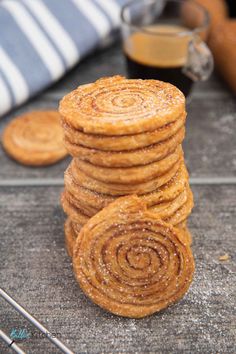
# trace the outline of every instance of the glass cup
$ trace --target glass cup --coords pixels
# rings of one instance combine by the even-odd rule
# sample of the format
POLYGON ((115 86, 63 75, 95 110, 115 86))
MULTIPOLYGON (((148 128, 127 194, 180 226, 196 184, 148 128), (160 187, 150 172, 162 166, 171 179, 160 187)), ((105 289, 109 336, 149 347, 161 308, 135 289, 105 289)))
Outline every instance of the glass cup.
POLYGON ((209 24, 209 16, 207 11, 199 4, 191 0, 134 0, 123 7, 121 14, 122 24, 123 49, 126 58, 128 75, 131 78, 156 79, 172 83, 176 86, 188 97, 194 82, 199 81, 207 80, 212 72, 214 64, 212 55, 205 42, 207 40, 209 24))

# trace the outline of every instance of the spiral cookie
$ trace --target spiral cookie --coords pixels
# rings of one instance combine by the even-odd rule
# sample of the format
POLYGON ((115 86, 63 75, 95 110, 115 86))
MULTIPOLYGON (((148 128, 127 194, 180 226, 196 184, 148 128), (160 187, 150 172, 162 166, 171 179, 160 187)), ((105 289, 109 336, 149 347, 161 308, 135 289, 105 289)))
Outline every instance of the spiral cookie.
MULTIPOLYGON (((70 257, 72 257, 73 253, 73 251, 77 237, 82 227, 81 225, 75 223, 68 218, 67 219, 64 226, 65 234, 65 243, 67 252, 70 257)), ((181 224, 176 225, 176 227, 181 229, 181 231, 183 234, 183 242, 188 245, 191 245, 192 241, 192 237, 190 232, 187 226, 186 227, 186 222, 179 223, 181 224)))
MULTIPOLYGON (((174 177, 183 161, 182 159, 179 159, 170 169, 162 174, 157 176, 150 180, 148 178, 146 182, 125 184, 105 183, 92 178, 87 175, 80 170, 76 164, 75 160, 72 161, 65 173, 65 181, 67 177, 67 174, 71 174, 75 183, 85 188, 101 194, 107 194, 113 196, 122 196, 128 194, 138 194, 140 195, 154 191, 158 188, 167 183, 174 177)), ((158 174, 155 170, 155 166, 153 166, 153 171, 149 171, 154 174, 158 174)), ((139 173, 139 169, 137 167, 137 174, 139 173)))
POLYGON ((141 318, 159 311, 174 303, 183 297, 191 283, 194 271, 194 261, 191 250, 188 245, 184 244, 181 231, 160 220, 154 214, 147 211, 140 199, 133 196, 120 198, 97 214, 83 227, 76 241, 73 256, 73 266, 76 277, 82 289, 91 300, 103 308, 117 315, 134 318, 141 318))
POLYGON ((119 167, 115 167, 111 168, 109 167, 95 166, 89 162, 78 159, 74 159, 76 167, 73 168, 78 168, 90 177, 102 182, 106 183, 123 184, 135 184, 144 182, 150 180, 163 174, 171 169, 173 165, 183 157, 183 152, 180 144, 173 152, 164 158, 160 160, 154 162, 143 166, 119 167))
POLYGON ((152 145, 148 147, 131 151, 123 151, 117 152, 103 151, 92 149, 79 145, 73 144, 66 139, 65 140, 65 145, 70 154, 75 157, 78 157, 82 160, 88 161, 92 164, 99 166, 112 167, 112 168, 119 167, 127 167, 144 165, 163 159, 174 151, 182 142, 184 138, 185 133, 185 129, 183 126, 176 134, 165 141, 152 145))
POLYGON ((196 2, 202 6, 209 12, 210 18, 210 29, 212 30, 217 24, 222 22, 228 18, 229 14, 228 8, 227 5, 227 1, 223 0, 213 0, 215 1, 209 0, 196 0, 196 2))
POLYGON ((76 198, 74 194, 70 192, 66 187, 64 190, 64 193, 65 197, 70 204, 75 207, 82 211, 83 211, 84 214, 88 216, 92 216, 98 212, 100 210, 95 209, 92 205, 90 205, 78 198, 76 198))
MULTIPOLYGON (((150 207, 149 210, 157 215, 161 219, 168 222, 173 225, 178 225, 182 223, 188 216, 191 212, 193 205, 193 198, 192 193, 189 187, 186 187, 183 192, 182 192, 173 199, 169 201, 165 202, 161 202, 150 207)), ((64 189, 62 196, 62 206, 65 212, 70 218, 74 222, 80 225, 84 225, 90 217, 94 216, 98 211, 94 211, 85 207, 80 200, 76 199, 71 193, 64 189)))
POLYGON ((4 131, 2 140, 3 146, 7 153, 13 158, 22 164, 34 166, 48 165, 54 163, 63 158, 68 154, 63 144, 63 132, 60 123, 60 117, 57 111, 39 111, 37 112, 31 112, 16 118, 10 122, 4 131))
POLYGON ((175 121, 165 125, 153 131, 148 131, 144 133, 135 134, 131 135, 109 136, 102 135, 88 134, 75 129, 67 124, 64 120, 62 123, 66 139, 73 144, 81 145, 90 148, 105 151, 128 151, 137 149, 149 146, 160 142, 166 140, 178 132, 180 128, 184 126, 186 118, 186 111, 180 116, 175 121))
POLYGON ((163 159, 141 166, 135 166, 120 168, 110 168, 95 166, 79 159, 73 159, 72 167, 76 175, 76 170, 80 170, 90 177, 102 182, 106 183, 121 184, 136 184, 151 180, 152 179, 162 175, 168 171, 179 161, 183 158, 183 151, 181 146, 179 145, 174 151, 163 159))
MULTIPOLYGON (((116 199, 116 196, 106 194, 102 194, 89 189, 85 188, 81 186, 75 182, 72 174, 69 167, 65 174, 65 189, 78 200, 81 206, 81 209, 89 210, 89 212, 94 214, 109 204, 116 199)), ((153 192, 138 195, 146 203, 148 207, 162 202, 169 201, 174 199, 182 192, 186 186, 188 182, 188 174, 184 163, 182 163, 179 168, 175 175, 169 182, 153 191, 153 192)))
POLYGON ((187 243, 187 244, 191 245, 192 243, 192 237, 191 232, 190 232, 188 227, 186 225, 184 226, 180 226, 178 225, 182 225, 180 224, 175 226, 178 228, 181 228, 187 243))
POLYGON ((64 97, 60 103, 60 113, 67 124, 86 133, 109 135, 126 135, 140 133, 157 129, 171 122, 173 122, 185 112, 185 98, 181 91, 170 84, 155 80, 129 80, 120 76, 113 76, 115 77, 101 79, 91 84, 81 86, 64 97))

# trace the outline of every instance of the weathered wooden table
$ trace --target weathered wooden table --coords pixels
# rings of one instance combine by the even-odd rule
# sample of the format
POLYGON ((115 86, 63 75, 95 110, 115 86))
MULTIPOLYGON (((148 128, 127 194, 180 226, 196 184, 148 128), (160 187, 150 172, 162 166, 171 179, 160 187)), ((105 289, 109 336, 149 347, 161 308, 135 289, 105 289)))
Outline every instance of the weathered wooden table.
MULTIPOLYGON (((195 198, 195 207, 190 220, 190 227, 194 237, 193 250, 196 261, 196 272, 194 282, 189 292, 181 302, 156 315, 140 320, 125 319, 111 315, 90 302, 83 294, 76 282, 73 275, 70 261, 64 248, 63 224, 64 216, 59 203, 59 196, 63 186, 63 172, 68 164, 69 158, 56 165, 45 168, 28 168, 17 164, 0 151, 0 207, 1 235, 0 264, 0 285, 64 342, 76 353, 223 353, 235 353, 236 331, 235 325, 236 319, 235 299, 236 295, 236 252, 236 99, 214 75, 212 79, 195 87, 192 101, 188 107, 187 136, 184 145, 186 160, 191 176, 191 182, 195 198), (220 261, 219 256, 229 253, 230 259, 224 262, 220 261)), ((63 95, 80 84, 93 81, 101 76, 125 73, 123 59, 118 45, 105 51, 97 53, 87 59, 55 86, 0 121, 1 131, 13 116, 34 109, 57 108, 59 100, 63 95)), ((33 328, 6 303, 0 298, 0 328, 9 334, 12 329, 26 329, 32 334, 31 338, 20 344, 27 353, 60 353, 47 339, 39 338, 33 328)), ((0 342, 0 353, 12 352, 4 344, 0 342)))

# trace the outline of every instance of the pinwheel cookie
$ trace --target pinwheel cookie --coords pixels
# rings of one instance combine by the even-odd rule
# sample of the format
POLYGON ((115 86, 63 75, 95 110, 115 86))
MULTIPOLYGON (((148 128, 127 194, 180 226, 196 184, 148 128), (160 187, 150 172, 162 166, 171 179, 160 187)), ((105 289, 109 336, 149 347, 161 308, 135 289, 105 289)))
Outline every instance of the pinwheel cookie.
MULTIPOLYGON (((81 186, 81 185, 75 182, 70 166, 65 173, 65 186, 66 190, 72 194, 76 199, 80 201, 82 208, 89 209, 94 213, 100 210, 109 204, 116 199, 116 196, 105 194, 99 193, 81 186)), ((182 162, 176 173, 172 179, 167 183, 149 193, 139 194, 139 197, 146 203, 148 207, 157 204, 161 202, 173 200, 175 198, 182 192, 186 186, 188 182, 188 174, 184 162, 182 162)))
POLYGON ((175 228, 159 219, 157 215, 149 212, 142 201, 134 196, 119 198, 93 217, 82 229, 76 240, 73 256, 73 266, 75 275, 82 289, 91 300, 103 308, 117 315, 134 318, 140 318, 150 315, 163 309, 181 299, 187 291, 192 281, 194 270, 194 261, 190 247, 183 241, 183 232, 179 229, 175 228))
POLYGON ((10 122, 4 131, 2 140, 3 146, 7 153, 13 158, 22 164, 34 166, 48 165, 54 163, 63 158, 68 154, 63 144, 63 132, 60 123, 60 117, 58 112, 54 111, 39 111, 37 112, 31 112, 16 118, 10 122))
MULTIPOLYGON (((143 194, 148 193, 154 191, 158 188, 169 182, 176 174, 183 161, 181 157, 168 171, 159 172, 155 164, 144 166, 147 173, 153 174, 153 179, 147 178, 145 182, 124 184, 120 183, 109 183, 100 181, 94 178, 90 177, 81 170, 74 159, 72 161, 65 173, 65 181, 67 180, 67 176, 71 175, 76 184, 93 191, 98 193, 111 195, 116 196, 120 196, 128 194, 143 194)), ((134 172, 134 178, 138 178, 138 174, 143 172, 141 168, 137 167, 136 169, 136 175, 134 172)), ((143 179, 141 175, 141 179, 143 179)), ((165 166, 162 167, 165 168, 165 166)))
MULTIPOLYGON (((193 198, 191 190, 187 184, 182 192, 179 193, 176 197, 172 199, 167 201, 163 201, 148 208, 153 213, 154 213, 161 219, 168 222, 173 225, 178 225, 182 228, 185 228, 185 225, 181 226, 180 224, 187 219, 193 207, 193 198)), ((69 192, 65 189, 62 195, 61 200, 62 206, 65 212, 72 221, 80 225, 84 225, 88 221, 90 217, 94 216, 98 211, 94 211, 92 208, 88 208, 85 203, 81 203, 80 199, 75 198, 74 195, 69 192)), ((188 243, 188 236, 185 242, 188 243)), ((144 201, 142 202, 146 205, 144 201)))
MULTIPOLYGON (((149 206, 149 210, 159 216, 159 218, 169 222, 170 224, 175 225, 182 223, 190 214, 193 207, 193 196, 190 188, 187 186, 180 194, 173 199, 166 202, 161 202, 150 207, 149 206)), ((75 198, 71 193, 66 190, 62 193, 61 200, 62 206, 66 214, 75 222, 83 225, 87 222, 89 218, 96 214, 97 211, 90 209, 84 207, 80 200, 75 198)))
POLYGON ((181 127, 177 133, 166 140, 144 148, 133 150, 112 152, 114 151, 104 151, 88 148, 81 145, 71 143, 68 138, 65 138, 65 145, 69 153, 73 156, 89 162, 95 165, 109 167, 125 167, 145 165, 159 160, 163 159, 174 151, 182 142, 184 138, 185 132, 185 128, 181 127))
MULTIPOLYGON (((82 227, 81 225, 71 221, 68 217, 67 219, 64 226, 65 238, 65 243, 67 252, 70 257, 72 257, 75 244, 77 237, 82 227)), ((186 244, 191 245, 192 241, 192 237, 190 232, 187 226, 186 227, 186 222, 179 223, 181 224, 176 225, 176 228, 180 228, 184 238, 183 237, 183 242, 186 244)))
POLYGON ((134 166, 123 168, 107 167, 95 166, 92 164, 77 158, 73 159, 72 168, 75 172, 79 169, 92 178, 99 180, 106 183, 123 184, 136 184, 148 181, 152 179, 162 175, 171 170, 174 165, 182 160, 183 160, 183 151, 180 145, 174 151, 163 159, 147 164, 143 166, 134 166))
POLYGON ((164 126, 169 123, 174 122, 185 113, 185 98, 181 91, 174 86, 170 84, 155 80, 129 80, 120 76, 113 77, 100 79, 94 83, 81 86, 67 95, 61 100, 59 110, 64 122, 75 129, 87 133, 115 136, 126 135, 149 132, 164 126))
POLYGON ((138 149, 145 147, 164 141, 168 139, 174 135, 184 126, 186 117, 186 112, 185 112, 174 121, 159 128, 153 131, 147 131, 143 133, 129 135, 111 136, 102 135, 94 134, 87 134, 74 128, 70 126, 63 120, 62 121, 65 136, 68 141, 73 144, 81 145, 88 148, 100 150, 105 151, 126 151, 138 149))

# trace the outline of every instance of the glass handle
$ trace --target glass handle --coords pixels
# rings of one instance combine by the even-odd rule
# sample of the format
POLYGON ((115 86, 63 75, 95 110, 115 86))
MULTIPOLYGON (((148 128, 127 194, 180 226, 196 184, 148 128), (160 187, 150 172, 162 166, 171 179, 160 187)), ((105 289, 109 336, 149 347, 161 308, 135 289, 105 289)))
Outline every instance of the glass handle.
POLYGON ((194 81, 204 81, 208 79, 212 72, 214 67, 214 62, 212 54, 206 43, 201 40, 199 36, 195 36, 189 43, 188 48, 187 62, 186 63, 182 70, 184 74, 190 78, 194 81))

